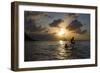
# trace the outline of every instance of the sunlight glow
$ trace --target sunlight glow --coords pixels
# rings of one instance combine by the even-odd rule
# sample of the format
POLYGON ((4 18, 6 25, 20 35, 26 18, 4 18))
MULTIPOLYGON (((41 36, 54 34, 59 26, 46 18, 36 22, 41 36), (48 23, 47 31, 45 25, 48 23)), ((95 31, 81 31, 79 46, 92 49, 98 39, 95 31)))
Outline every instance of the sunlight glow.
POLYGON ((58 33, 59 36, 63 36, 65 33, 65 31, 62 27, 58 33))
POLYGON ((61 39, 59 42, 60 44, 64 44, 64 43, 61 39))

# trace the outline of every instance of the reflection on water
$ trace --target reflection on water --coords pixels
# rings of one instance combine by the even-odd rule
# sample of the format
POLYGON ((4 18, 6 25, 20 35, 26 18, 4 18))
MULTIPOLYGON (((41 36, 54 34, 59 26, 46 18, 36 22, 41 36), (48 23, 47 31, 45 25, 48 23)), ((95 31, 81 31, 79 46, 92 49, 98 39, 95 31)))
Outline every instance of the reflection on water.
POLYGON ((25 44, 25 53, 24 57, 25 55, 24 60, 27 61, 35 61, 50 60, 57 60, 72 59, 79 59, 90 58, 90 46, 89 41, 77 41, 77 45, 76 43, 73 48, 73 46, 70 46, 70 44, 67 40, 67 42, 61 40, 59 41, 26 41, 25 44), (65 48, 65 44, 69 45, 67 48, 65 48))
POLYGON ((65 41, 60 40, 59 43, 59 47, 57 48, 55 53, 57 58, 60 59, 66 59, 70 57, 71 55, 71 51, 66 49, 65 46, 65 41))

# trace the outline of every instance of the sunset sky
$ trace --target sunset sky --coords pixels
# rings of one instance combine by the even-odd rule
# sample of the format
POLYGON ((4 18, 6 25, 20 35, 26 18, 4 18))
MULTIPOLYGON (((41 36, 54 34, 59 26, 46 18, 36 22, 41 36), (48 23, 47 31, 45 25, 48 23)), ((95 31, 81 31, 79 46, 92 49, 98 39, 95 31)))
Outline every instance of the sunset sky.
POLYGON ((25 33, 29 36, 35 39, 41 39, 43 37, 44 37, 43 39, 45 40, 60 39, 70 39, 71 37, 75 37, 75 39, 80 40, 89 40, 90 38, 90 15, 88 14, 72 13, 67 13, 51 12, 42 12, 30 11, 26 11, 24 12, 24 16, 25 20, 24 18, 25 28, 25 33))

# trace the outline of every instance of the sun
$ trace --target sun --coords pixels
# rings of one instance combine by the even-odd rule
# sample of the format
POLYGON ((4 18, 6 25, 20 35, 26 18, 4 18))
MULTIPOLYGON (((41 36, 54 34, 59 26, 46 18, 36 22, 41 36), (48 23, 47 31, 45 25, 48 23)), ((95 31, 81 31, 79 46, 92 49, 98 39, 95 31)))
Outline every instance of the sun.
POLYGON ((58 36, 63 36, 65 33, 65 29, 64 28, 60 28, 59 33, 58 31, 58 36))

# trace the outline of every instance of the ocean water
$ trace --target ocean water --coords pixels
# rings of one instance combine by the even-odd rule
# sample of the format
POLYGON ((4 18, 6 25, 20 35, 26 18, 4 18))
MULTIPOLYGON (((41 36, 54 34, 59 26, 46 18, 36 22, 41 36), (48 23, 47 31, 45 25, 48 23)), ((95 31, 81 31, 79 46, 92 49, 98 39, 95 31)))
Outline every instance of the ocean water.
POLYGON ((63 41, 59 40, 61 41, 25 41, 25 45, 24 48, 25 46, 24 55, 24 61, 37 61, 52 60, 60 60, 75 59, 85 59, 90 58, 90 41, 75 41, 75 44, 73 45, 68 41, 63 41), (67 47, 65 47, 65 44, 67 44, 67 47))

